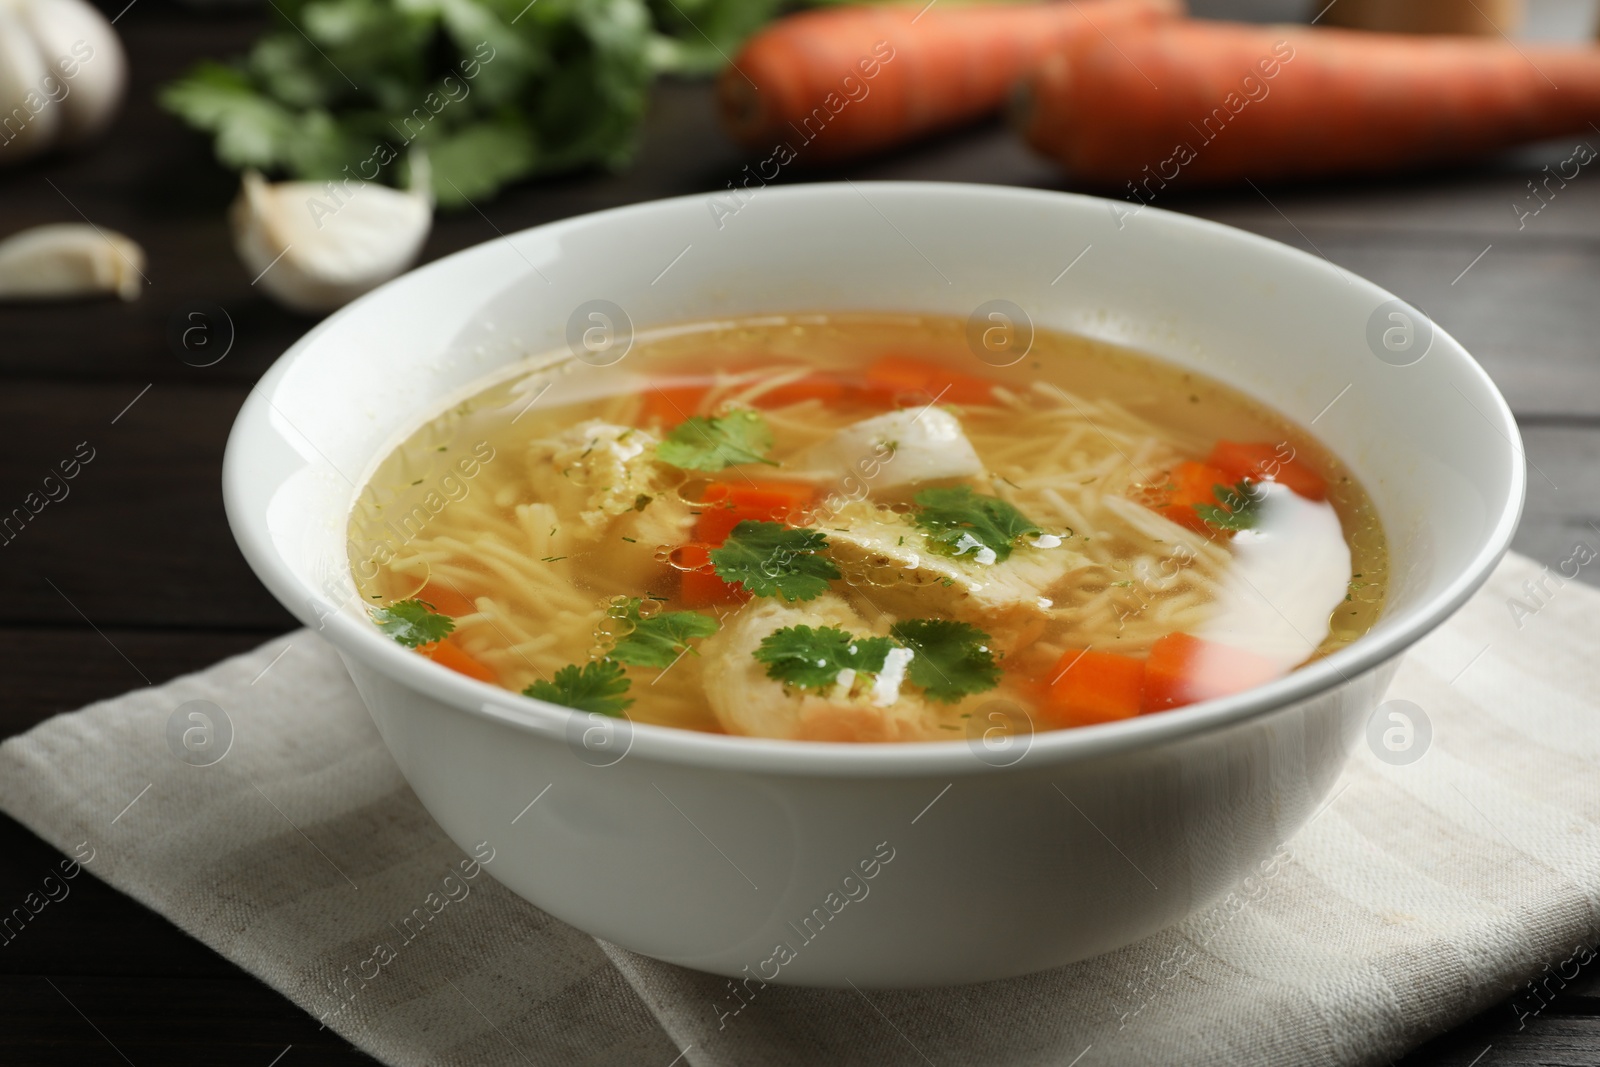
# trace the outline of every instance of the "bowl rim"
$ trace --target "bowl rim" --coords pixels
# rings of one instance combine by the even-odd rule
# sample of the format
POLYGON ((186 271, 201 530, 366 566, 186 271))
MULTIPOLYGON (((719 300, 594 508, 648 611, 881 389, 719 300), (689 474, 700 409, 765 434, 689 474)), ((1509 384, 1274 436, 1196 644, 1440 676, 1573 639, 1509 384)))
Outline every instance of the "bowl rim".
MULTIPOLYGON (((1493 410, 1480 412, 1511 453, 1509 488, 1470 563, 1430 598, 1389 619, 1390 629, 1380 636, 1366 635, 1325 658, 1246 692, 1152 715, 1096 725, 1034 732, 1021 758, 1004 766, 977 758, 963 739, 873 744, 787 740, 724 735, 615 719, 604 720, 627 734, 626 754, 659 762, 726 771, 821 777, 878 778, 917 776, 961 777, 1064 764, 1144 749, 1226 728, 1336 690, 1390 662, 1456 612, 1484 583, 1509 548, 1523 508, 1527 478, 1520 432, 1507 402, 1482 366, 1436 322, 1431 353, 1454 361, 1483 388, 1493 410)), ((322 615, 295 606, 313 604, 318 590, 296 576, 276 551, 260 517, 251 517, 243 490, 252 436, 272 432, 267 424, 273 390, 296 362, 315 350, 321 337, 404 281, 452 270, 460 260, 483 254, 499 240, 537 236, 558 240, 569 230, 602 222, 614 223, 703 201, 705 192, 626 205, 549 222, 482 242, 409 271, 330 315, 281 354, 249 394, 230 431, 223 462, 223 498, 229 525, 248 564, 271 593, 303 622, 324 634, 341 653, 453 709, 533 734, 571 740, 585 728, 587 713, 531 698, 452 672, 384 638, 376 629, 339 611, 322 615)), ((977 201, 999 197, 1049 205, 1074 201, 1097 210, 1122 202, 1070 192, 988 184, 927 181, 801 183, 764 189, 762 196, 785 200, 858 195, 861 184, 887 195, 930 194, 977 201)), ((1163 225, 1248 247, 1262 255, 1316 263, 1327 262, 1289 245, 1217 222, 1160 208, 1142 207, 1163 225)), ((1349 276, 1379 301, 1399 298, 1358 275, 1349 276)))

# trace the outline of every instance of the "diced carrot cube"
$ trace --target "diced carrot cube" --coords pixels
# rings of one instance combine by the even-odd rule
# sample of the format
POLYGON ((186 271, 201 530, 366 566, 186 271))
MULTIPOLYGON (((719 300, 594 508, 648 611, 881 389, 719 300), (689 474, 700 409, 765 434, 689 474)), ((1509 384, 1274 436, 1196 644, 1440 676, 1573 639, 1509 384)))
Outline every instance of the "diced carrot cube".
POLYGON ((1265 442, 1250 443, 1218 441, 1207 462, 1224 473, 1230 486, 1245 478, 1254 482, 1273 480, 1310 500, 1323 500, 1326 495, 1326 481, 1310 465, 1296 458, 1292 447, 1265 442), (1287 457, 1282 453, 1287 447, 1287 457))
POLYGON ((645 390, 642 420, 647 423, 655 423, 669 427, 677 426, 694 413, 710 387, 710 379, 688 379, 652 384, 645 390))
POLYGON ((492 683, 496 681, 496 674, 488 667, 457 646, 453 641, 447 639, 419 648, 419 651, 428 656, 435 662, 454 671, 478 680, 492 683))
POLYGON ((1191 530, 1207 533, 1210 529, 1195 510, 1196 504, 1208 504, 1222 506, 1216 495, 1216 487, 1221 486, 1226 488, 1232 484, 1222 471, 1211 465, 1187 461, 1174 468, 1169 475, 1170 486, 1164 498, 1165 502, 1155 507, 1157 512, 1172 521, 1191 530))
POLYGON ((1141 711, 1145 713, 1164 710, 1242 692, 1278 677, 1283 672, 1270 661, 1249 651, 1175 632, 1159 639, 1153 646, 1144 666, 1144 681, 1141 696, 1141 711))
POLYGON ((785 522, 812 503, 815 494, 814 487, 801 484, 751 480, 745 483, 713 482, 706 489, 701 502, 701 511, 694 530, 695 540, 710 545, 721 545, 738 522, 747 520, 785 522))
POLYGON ((437 613, 453 617, 475 613, 477 609, 474 603, 449 583, 431 579, 414 597, 432 606, 437 613))
POLYGON ((750 594, 739 585, 725 582, 712 571, 707 569, 682 571, 681 576, 680 598, 685 607, 693 608, 722 603, 750 600, 750 594))
POLYGON ((1079 726, 1125 719, 1139 714, 1144 677, 1144 662, 1124 655, 1086 650, 1069 649, 1057 662, 1047 686, 1045 703, 1057 724, 1063 726, 1079 726))

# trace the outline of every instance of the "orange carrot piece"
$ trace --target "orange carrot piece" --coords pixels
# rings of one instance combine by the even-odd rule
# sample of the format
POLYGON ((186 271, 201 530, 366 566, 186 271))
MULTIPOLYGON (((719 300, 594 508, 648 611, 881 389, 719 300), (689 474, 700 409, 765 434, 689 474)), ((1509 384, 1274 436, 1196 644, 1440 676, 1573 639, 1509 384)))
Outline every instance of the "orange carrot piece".
POLYGON ((1124 655, 1086 650, 1068 649, 1056 664, 1048 684, 1044 703, 1055 723, 1062 726, 1079 726, 1125 719, 1139 714, 1144 677, 1144 662, 1124 655))
POLYGON ((970 6, 846 6, 800 13, 779 20, 752 37, 733 60, 718 84, 719 108, 725 131, 748 150, 770 152, 780 165, 797 158, 807 164, 841 160, 875 152, 999 111, 1017 79, 1063 38, 1094 36, 1152 23, 1181 11, 1180 0, 1079 0, 1073 3, 1003 3, 970 6))
POLYGON ((1253 481, 1274 480, 1309 500, 1323 500, 1326 495, 1326 481, 1306 463, 1296 458, 1292 447, 1288 447, 1287 458, 1282 454, 1285 446, 1266 442, 1245 443, 1219 440, 1207 461, 1224 474, 1230 486, 1244 478, 1253 481))
POLYGON ((673 566, 680 570, 680 597, 685 607, 694 608, 750 599, 750 594, 737 584, 725 583, 715 572, 710 560, 711 544, 691 542, 677 547, 671 554, 673 566))
POLYGON ((747 520, 785 522, 812 502, 815 492, 813 487, 800 484, 753 480, 745 483, 713 482, 708 486, 702 498, 701 509, 694 531, 696 541, 710 545, 721 545, 737 523, 747 520))
POLYGON ((492 683, 496 681, 496 674, 488 667, 477 660, 450 640, 445 640, 418 649, 439 664, 466 676, 482 681, 492 683))
POLYGON ((1158 513, 1183 527, 1200 532, 1207 532, 1211 529, 1200 517, 1195 508, 1197 504, 1221 505, 1215 494, 1216 485, 1227 486, 1233 484, 1222 471, 1208 464, 1185 461, 1173 469, 1169 475, 1171 486, 1165 501, 1154 508, 1158 513))
POLYGON ((476 605, 449 583, 437 580, 430 580, 414 597, 431 605, 436 612, 453 617, 474 613, 477 611, 476 605))
POLYGON ((682 571, 681 578, 680 597, 685 607, 696 608, 725 603, 749 600, 751 595, 738 584, 725 582, 712 571, 707 570, 682 571))
POLYGON ((908 356, 892 354, 880 358, 868 368, 866 375, 869 386, 876 386, 882 401, 888 403, 900 402, 908 393, 922 397, 911 402, 927 403, 936 398, 945 403, 970 404, 992 404, 993 381, 948 369, 937 363, 908 356))
POLYGON ((1152 647, 1149 658, 1145 661, 1144 680, 1141 696, 1141 712, 1159 711, 1241 692, 1276 678, 1282 673, 1273 663, 1251 652, 1176 632, 1159 639, 1152 647))
POLYGON ((668 427, 675 427, 694 414, 702 399, 710 388, 710 380, 695 379, 652 384, 646 389, 641 419, 646 423, 655 423, 668 427))
POLYGON ((1061 163, 1079 183, 1111 189, 1131 202, 1163 202, 1178 188, 1384 171, 1475 157, 1523 143, 1592 132, 1588 124, 1600 109, 1600 50, 1587 46, 1539 45, 1485 38, 1388 34, 1309 27, 1255 26, 1200 20, 1164 20, 1110 42, 1094 33, 1065 36, 1022 84, 1024 135, 1037 150, 1061 163))

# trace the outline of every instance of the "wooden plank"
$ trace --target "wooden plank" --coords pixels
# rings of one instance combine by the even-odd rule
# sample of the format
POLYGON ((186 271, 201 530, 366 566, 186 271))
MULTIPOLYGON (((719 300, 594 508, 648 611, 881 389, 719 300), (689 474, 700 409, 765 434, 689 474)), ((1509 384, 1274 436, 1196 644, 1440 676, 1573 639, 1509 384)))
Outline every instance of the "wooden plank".
POLYGON ((83 625, 43 628, 8 625, 0 629, 0 676, 8 679, 8 699, 0 704, 0 738, 20 733, 56 714, 74 711, 90 703, 114 697, 149 684, 160 685, 177 676, 198 671, 228 657, 248 652, 274 635, 263 632, 136 630, 111 627, 98 632, 83 625))
MULTIPOLYGON (((1524 444, 1530 467, 1528 474, 1528 495, 1523 518, 1512 547, 1559 572, 1562 562, 1572 557, 1576 546, 1582 544, 1600 553, 1600 489, 1600 429, 1593 426, 1527 425, 1523 427, 1524 444)), ((1600 558, 1577 571, 1579 579, 1591 585, 1600 585, 1600 558)))
POLYGON ((160 625, 234 627, 281 632, 293 623, 249 572, 228 531, 219 495, 222 448, 232 421, 246 390, 161 384, 140 395, 141 386, 23 383, 0 389, 0 424, 7 428, 8 447, 0 451, 0 564, 6 576, 8 620, 108 627, 160 625), (69 482, 48 477, 87 455, 69 482))
POLYGON ((282 1067, 374 1065, 378 1062, 350 1046, 330 1030, 319 1030, 316 1020, 255 979, 238 971, 238 976, 197 978, 57 976, 51 973, 0 976, 0 1061, 9 1064, 161 1064, 179 1067, 222 1064, 267 1067, 282 1060, 282 1067))

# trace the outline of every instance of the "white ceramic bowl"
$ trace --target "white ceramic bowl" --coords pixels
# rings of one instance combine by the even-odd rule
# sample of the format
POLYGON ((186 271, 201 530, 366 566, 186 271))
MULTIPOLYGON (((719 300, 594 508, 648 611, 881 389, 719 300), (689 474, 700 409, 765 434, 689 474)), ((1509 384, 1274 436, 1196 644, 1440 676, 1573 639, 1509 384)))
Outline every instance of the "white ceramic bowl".
POLYGON ((1266 859, 1320 806, 1408 646, 1462 605, 1507 548, 1523 501, 1524 475, 1517 426, 1489 378, 1458 344, 1368 282, 1278 243, 1189 217, 1079 196, 967 184, 807 185, 757 191, 747 199, 689 197, 582 216, 492 241, 409 273, 333 315, 282 356, 245 403, 228 445, 223 482, 230 523, 249 562, 278 599, 337 646, 402 772, 445 831, 465 848, 491 841, 494 876, 548 913, 594 935, 659 959, 726 975, 811 985, 914 986, 994 979, 1052 967, 1131 943, 1216 900, 1266 859), (991 298, 1014 301, 1040 325, 1126 343, 1227 381, 1316 430, 1372 492, 1391 538, 1393 580, 1383 621, 1353 646, 1258 690, 1181 710, 989 747, 957 741, 868 747, 746 739, 600 721, 463 678, 397 646, 362 618, 344 557, 345 525, 358 485, 387 447, 476 380, 526 355, 563 346, 573 310, 598 297, 622 306, 637 329, 687 320, 815 309, 915 310, 966 315, 991 298))

